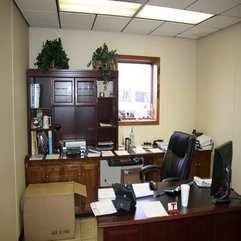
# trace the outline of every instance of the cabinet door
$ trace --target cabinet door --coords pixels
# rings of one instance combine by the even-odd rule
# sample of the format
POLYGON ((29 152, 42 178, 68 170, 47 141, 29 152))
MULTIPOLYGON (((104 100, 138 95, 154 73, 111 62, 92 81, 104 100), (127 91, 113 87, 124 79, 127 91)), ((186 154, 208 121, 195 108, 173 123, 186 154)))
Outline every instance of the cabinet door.
POLYGON ((80 79, 76 79, 75 82, 75 95, 76 99, 75 100, 75 104, 78 105, 95 104, 96 102, 96 83, 95 79, 88 79, 82 78, 80 79))
POLYGON ((43 162, 34 161, 28 161, 30 162, 26 162, 25 167, 26 181, 26 185, 31 184, 40 183, 44 182, 45 178, 45 166, 43 162))
POLYGON ((84 207, 86 212, 91 211, 90 204, 92 202, 97 200, 97 190, 99 187, 99 163, 95 163, 93 160, 93 162, 87 163, 83 163, 81 169, 82 177, 82 181, 81 183, 85 184, 87 188, 87 198, 82 198, 82 207, 84 207))
POLYGON ((241 239, 240 227, 241 221, 241 211, 237 210, 238 211, 230 212, 229 214, 223 213, 225 214, 218 214, 214 216, 213 221, 213 235, 212 240, 215 241, 227 241, 225 240, 232 241, 240 241, 241 239))
POLYGON ((75 107, 73 106, 55 106, 54 109, 55 123, 59 123, 62 127, 61 130, 62 138, 65 139, 71 139, 75 138, 75 130, 76 132, 75 123, 75 107))
POLYGON ((211 155, 211 151, 195 151, 191 165, 189 176, 189 178, 193 178, 194 176, 198 176, 203 178, 207 178, 210 177, 210 173, 211 155))
MULTIPOLYGON (((64 181, 74 181, 80 183, 81 183, 81 166, 80 161, 67 161, 65 162, 64 175, 64 181)), ((75 195, 75 212, 76 214, 81 212, 82 210, 83 209, 81 205, 81 201, 82 197, 80 195, 76 194, 75 195)))
MULTIPOLYGON (((147 234, 145 233, 142 225, 127 225, 125 226, 118 227, 112 228, 106 228, 104 229, 103 238, 104 241, 124 241, 122 240, 129 241, 142 241, 147 240, 148 237, 149 239, 149 235, 145 235, 147 234)), ((150 239, 153 240, 161 240, 159 239, 150 239)))
POLYGON ((63 170, 64 166, 63 166, 62 162, 58 161, 46 161, 45 174, 45 182, 61 182, 63 179, 63 170))
POLYGON ((212 230, 211 221, 212 221, 211 216, 202 216, 204 217, 193 218, 179 219, 171 221, 172 220, 166 221, 162 221, 154 223, 147 224, 144 226, 145 230, 145 234, 146 236, 145 241, 159 240, 172 241, 205 241, 211 241, 211 234, 212 230))
POLYGON ((73 105, 74 103, 74 79, 72 78, 53 78, 53 105, 73 105))
POLYGON ((87 146, 95 146, 96 138, 96 110, 95 106, 77 106, 75 109, 75 138, 80 139, 85 139, 86 141, 87 146))
MULTIPOLYGON (((155 154, 153 153, 152 155, 148 155, 144 156, 144 164, 145 166, 149 165, 153 165, 162 166, 164 155, 164 153, 155 153, 155 154)), ((155 172, 151 172, 146 175, 146 181, 150 181, 152 180, 156 182, 160 182, 160 174, 155 172)))

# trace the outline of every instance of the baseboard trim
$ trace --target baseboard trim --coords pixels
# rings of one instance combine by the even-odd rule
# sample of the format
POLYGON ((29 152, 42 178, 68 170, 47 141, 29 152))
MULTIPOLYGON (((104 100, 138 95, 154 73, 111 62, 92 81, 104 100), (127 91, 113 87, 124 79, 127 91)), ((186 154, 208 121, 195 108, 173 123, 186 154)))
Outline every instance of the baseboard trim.
POLYGON ((22 228, 22 230, 19 237, 18 241, 24 241, 24 230, 22 228))

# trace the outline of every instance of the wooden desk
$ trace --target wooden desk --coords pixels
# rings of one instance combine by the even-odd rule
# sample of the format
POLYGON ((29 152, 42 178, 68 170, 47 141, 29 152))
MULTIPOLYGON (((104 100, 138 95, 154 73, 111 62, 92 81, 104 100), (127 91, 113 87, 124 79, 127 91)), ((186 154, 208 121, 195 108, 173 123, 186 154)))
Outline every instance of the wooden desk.
MULTIPOLYGON (((189 204, 188 208, 182 208, 180 204, 180 194, 175 196, 165 195, 158 198, 153 198, 153 197, 138 199, 135 214, 113 215, 97 217, 97 223, 99 231, 103 230, 103 241, 158 241, 194 241, 241 241, 241 235, 240 229, 241 225, 241 201, 237 199, 232 199, 230 204, 224 204, 217 206, 213 205, 211 201, 210 190, 209 188, 200 189, 194 183, 190 191, 189 204), (167 209, 167 202, 177 201, 179 209, 179 213, 176 215, 172 215, 164 217, 152 218, 146 218, 141 208, 141 203, 153 200, 160 200, 165 208, 167 209)), ((237 194, 232 192, 231 197, 237 198, 237 194)), ((164 188, 164 184, 161 184, 160 189, 164 188)))
MULTIPOLYGON (((86 185, 88 198, 84 198, 76 195, 75 200, 75 208, 76 214, 83 213, 87 213, 91 212, 90 203, 96 200, 96 191, 100 186, 100 161, 104 159, 115 158, 121 159, 122 158, 127 158, 139 156, 144 158, 144 165, 152 164, 161 166, 164 154, 165 153, 152 153, 148 151, 142 154, 137 154, 132 151, 127 156, 101 157, 88 157, 82 158, 78 157, 74 158, 61 158, 53 160, 28 160, 28 156, 25 160, 25 165, 26 185, 30 184, 39 183, 70 181, 75 181, 80 183, 86 185)), ((202 177, 206 177, 210 176, 210 167, 211 151, 202 151, 204 152, 195 151, 194 158, 191 167, 190 178, 196 175, 202 177)), ((158 174, 150 174, 149 180, 159 181, 160 179, 158 174)))

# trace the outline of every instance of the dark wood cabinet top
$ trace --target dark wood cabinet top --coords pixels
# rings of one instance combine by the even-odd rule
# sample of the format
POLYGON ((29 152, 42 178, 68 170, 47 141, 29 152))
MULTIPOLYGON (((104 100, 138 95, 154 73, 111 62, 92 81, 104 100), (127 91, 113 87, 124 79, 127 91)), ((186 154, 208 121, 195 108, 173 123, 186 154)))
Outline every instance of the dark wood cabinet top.
MULTIPOLYGON (((228 212, 233 211, 237 211, 241 212, 241 202, 237 198, 237 194, 233 191, 231 194, 231 202, 228 204, 214 205, 212 202, 212 197, 210 194, 210 188, 199 188, 195 183, 191 186, 188 207, 184 209, 181 205, 181 197, 180 193, 175 195, 165 194, 160 197, 156 198, 152 197, 141 198, 137 199, 137 203, 135 212, 133 214, 129 213, 116 214, 112 215, 102 216, 97 217, 97 223, 99 228, 107 227, 122 226, 140 224, 153 223, 163 221, 167 221, 183 219, 188 219, 196 217, 216 214, 228 212), (178 214, 165 216, 161 217, 151 218, 147 218, 144 213, 141 207, 142 202, 147 202, 156 201, 160 201, 167 212, 167 204, 170 202, 177 202, 178 208, 178 214)), ((163 190, 171 184, 165 183, 159 183, 159 191, 163 190)))
MULTIPOLYGON (((81 77, 79 78, 86 77, 91 77, 102 78, 102 72, 99 70, 81 70, 63 69, 58 69, 47 71, 48 72, 41 71, 37 69, 29 69, 27 70, 27 74, 28 76, 43 77, 81 77)), ((118 77, 118 71, 113 71, 112 76, 114 78, 118 77)))

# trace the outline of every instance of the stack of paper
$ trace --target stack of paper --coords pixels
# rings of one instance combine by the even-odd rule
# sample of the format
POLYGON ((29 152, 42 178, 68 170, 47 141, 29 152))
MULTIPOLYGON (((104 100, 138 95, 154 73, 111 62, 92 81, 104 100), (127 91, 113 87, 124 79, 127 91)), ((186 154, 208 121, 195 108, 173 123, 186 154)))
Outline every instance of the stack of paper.
POLYGON ((197 149, 202 150, 212 150, 213 146, 213 144, 212 139, 208 136, 204 134, 201 135, 196 138, 196 145, 197 149))
POLYGON ((167 151, 169 140, 165 140, 163 141, 158 141, 160 142, 157 141, 156 143, 157 145, 160 149, 165 151, 166 149, 167 151))
POLYGON ((196 184, 200 187, 211 187, 212 178, 211 180, 211 178, 205 179, 195 176, 194 175, 194 180, 196 184))
POLYGON ((61 154, 47 154, 45 158, 46 159, 59 159, 60 155, 61 154))
POLYGON ((149 186, 149 182, 147 183, 138 183, 132 184, 133 188, 136 198, 148 196, 152 196, 154 193, 155 192, 151 190, 149 186))
POLYGON ((143 149, 143 147, 137 147, 132 149, 135 153, 139 154, 146 153, 146 150, 143 149))
POLYGON ((147 202, 143 202, 141 205, 142 209, 143 210, 146 217, 150 218, 155 217, 168 216, 168 215, 165 209, 160 201, 151 201, 147 202))
POLYGON ((117 211, 112 201, 110 200, 102 200, 104 201, 94 202, 90 203, 91 208, 95 216, 106 215, 116 213, 117 211))
POLYGON ((98 190, 98 199, 99 201, 108 200, 106 199, 111 200, 115 200, 116 197, 114 192, 113 188, 101 188, 99 189, 98 190))

